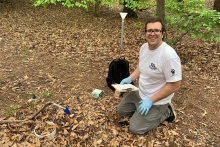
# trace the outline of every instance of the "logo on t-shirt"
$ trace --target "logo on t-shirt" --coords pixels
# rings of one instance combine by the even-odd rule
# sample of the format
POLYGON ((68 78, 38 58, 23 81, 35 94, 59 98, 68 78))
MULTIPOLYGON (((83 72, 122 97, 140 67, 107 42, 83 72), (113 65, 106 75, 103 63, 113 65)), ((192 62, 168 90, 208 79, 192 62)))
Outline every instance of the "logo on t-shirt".
POLYGON ((151 63, 151 65, 149 65, 149 68, 153 70, 156 70, 157 68, 154 63, 151 63))
POLYGON ((171 77, 175 76, 176 75, 178 74, 175 74, 175 69, 171 69, 171 72, 172 76, 171 77))

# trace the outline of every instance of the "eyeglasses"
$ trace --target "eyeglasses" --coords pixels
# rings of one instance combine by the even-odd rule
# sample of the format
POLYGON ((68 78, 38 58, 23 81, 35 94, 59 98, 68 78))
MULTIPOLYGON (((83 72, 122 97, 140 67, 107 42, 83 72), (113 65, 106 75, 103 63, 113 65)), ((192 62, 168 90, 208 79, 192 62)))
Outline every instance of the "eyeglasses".
POLYGON ((158 34, 163 31, 156 29, 155 30, 149 29, 150 30, 146 30, 146 34, 150 35, 150 33, 151 35, 153 31, 154 33, 154 34, 158 35, 158 34))

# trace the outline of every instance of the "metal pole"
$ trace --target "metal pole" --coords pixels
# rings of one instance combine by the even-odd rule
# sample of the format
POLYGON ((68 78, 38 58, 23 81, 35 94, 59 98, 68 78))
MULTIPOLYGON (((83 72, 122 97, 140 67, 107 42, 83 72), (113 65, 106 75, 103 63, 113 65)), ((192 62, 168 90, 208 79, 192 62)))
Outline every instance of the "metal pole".
POLYGON ((121 34, 121 43, 120 48, 123 49, 123 43, 124 29, 124 19, 122 19, 122 23, 121 34))
POLYGON ((121 32, 121 41, 120 48, 123 49, 123 44, 124 30, 124 20, 127 14, 128 13, 122 12, 120 14, 122 19, 122 23, 121 32))

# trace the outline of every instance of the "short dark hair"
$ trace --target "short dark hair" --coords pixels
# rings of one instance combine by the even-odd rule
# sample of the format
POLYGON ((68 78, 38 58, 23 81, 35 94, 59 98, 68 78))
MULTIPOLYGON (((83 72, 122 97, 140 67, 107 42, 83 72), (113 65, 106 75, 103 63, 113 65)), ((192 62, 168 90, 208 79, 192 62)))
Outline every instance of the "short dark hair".
POLYGON ((162 32, 164 35, 163 41, 166 36, 166 27, 164 22, 162 18, 158 16, 154 16, 152 17, 148 17, 145 24, 145 33, 146 31, 147 27, 146 29, 148 23, 151 23, 160 22, 162 26, 161 30, 162 28, 162 32))

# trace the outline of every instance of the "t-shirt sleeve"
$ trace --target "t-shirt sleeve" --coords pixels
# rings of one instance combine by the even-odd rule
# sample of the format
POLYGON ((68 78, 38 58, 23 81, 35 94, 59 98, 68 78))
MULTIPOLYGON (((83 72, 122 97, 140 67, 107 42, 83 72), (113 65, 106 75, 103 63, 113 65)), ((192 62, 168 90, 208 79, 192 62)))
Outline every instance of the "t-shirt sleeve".
POLYGON ((174 82, 182 80, 182 74, 181 63, 180 58, 171 58, 169 59, 168 59, 163 67, 164 74, 166 79, 166 82, 174 82))

